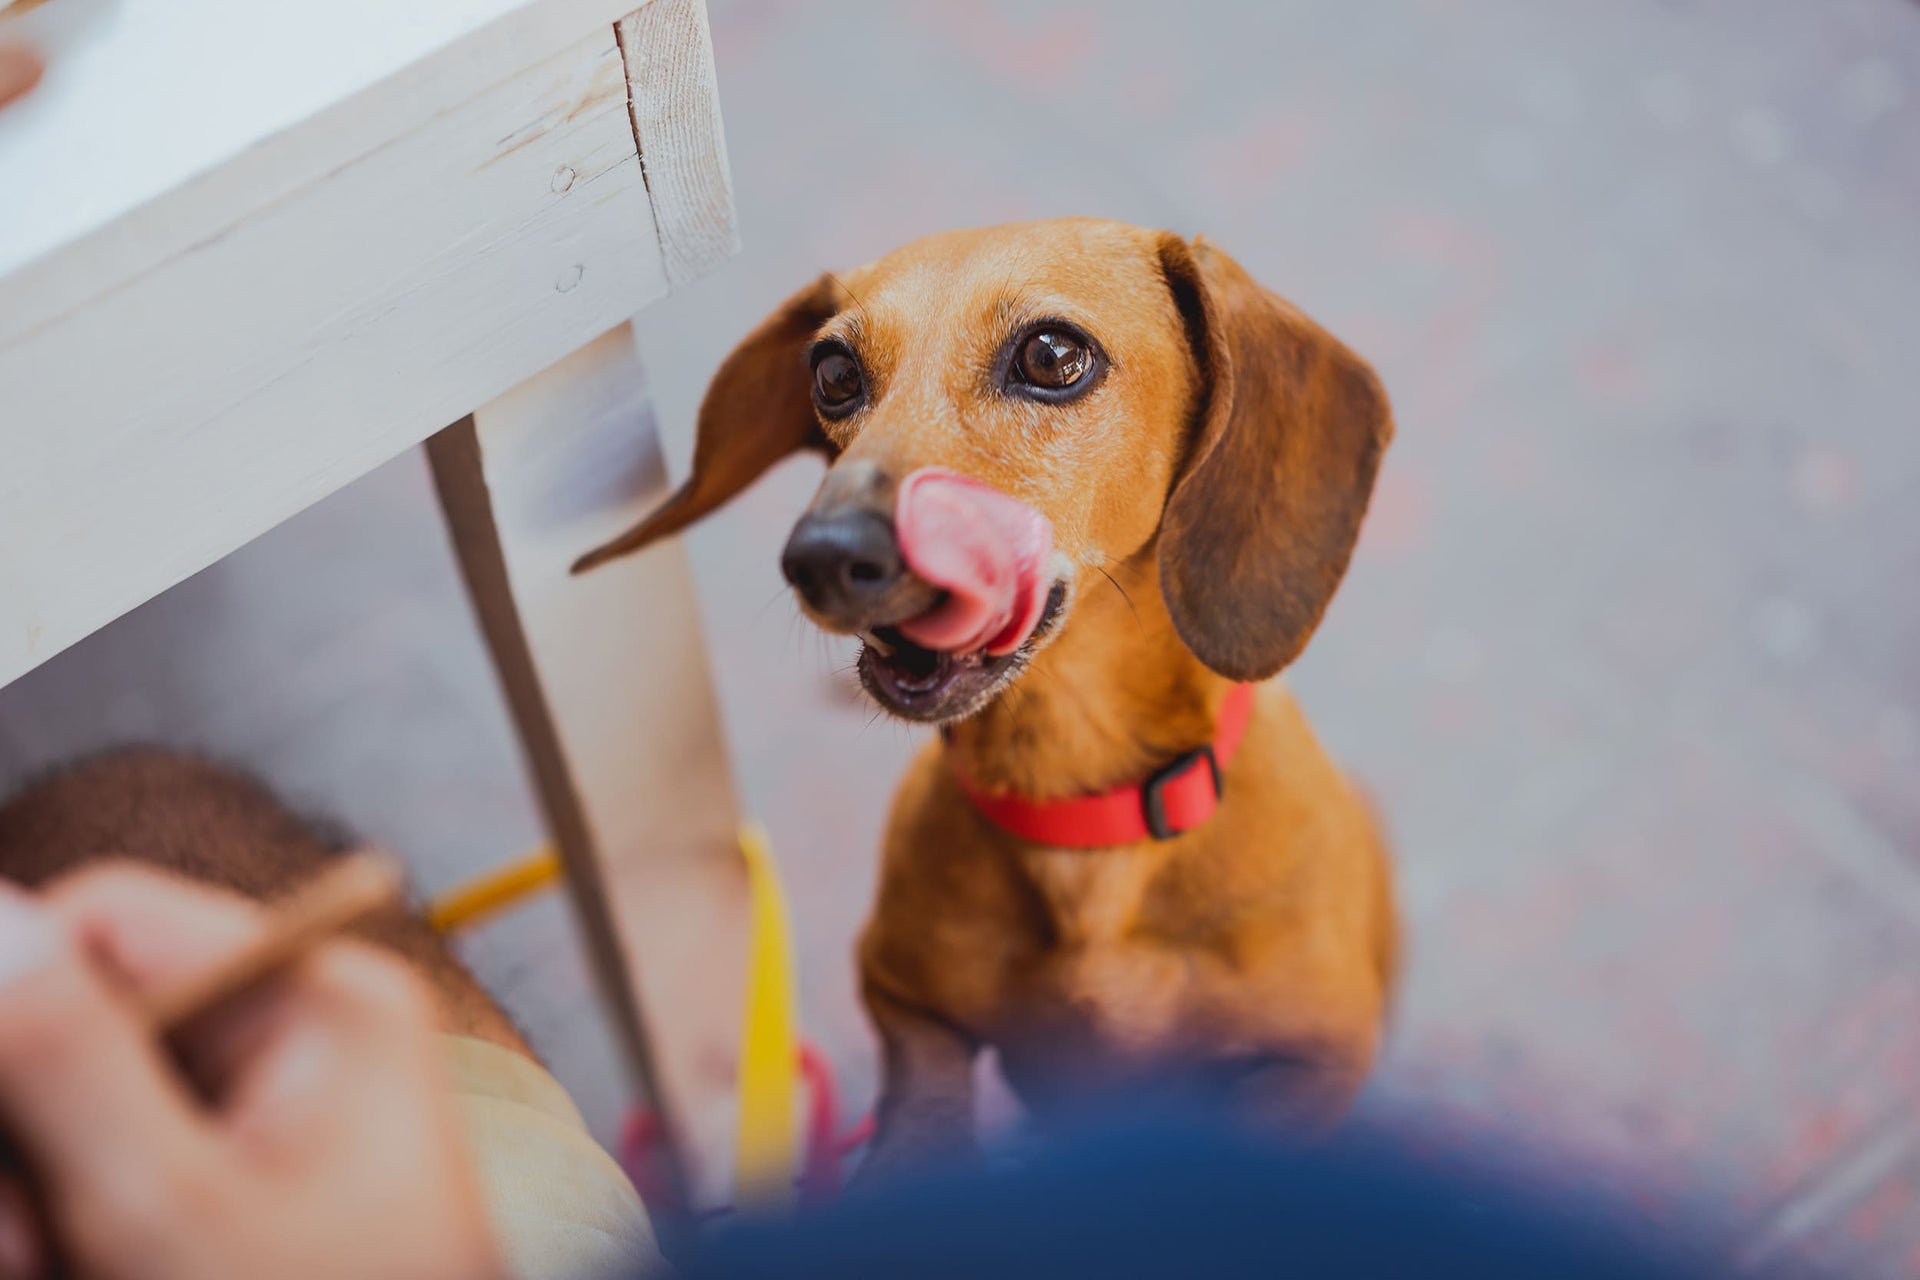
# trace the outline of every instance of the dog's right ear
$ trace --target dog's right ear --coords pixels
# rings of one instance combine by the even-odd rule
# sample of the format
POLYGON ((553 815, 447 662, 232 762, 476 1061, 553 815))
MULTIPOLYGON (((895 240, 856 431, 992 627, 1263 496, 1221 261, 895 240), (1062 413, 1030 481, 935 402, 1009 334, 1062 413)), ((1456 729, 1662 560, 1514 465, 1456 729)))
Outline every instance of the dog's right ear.
POLYGON ((831 275, 824 275, 785 301, 729 354, 714 376, 700 405, 691 476, 675 493, 634 527, 576 561, 572 571, 577 574, 637 551, 692 524, 743 490, 775 463, 800 448, 831 449, 815 416, 805 352, 815 331, 841 309, 842 290, 831 275))

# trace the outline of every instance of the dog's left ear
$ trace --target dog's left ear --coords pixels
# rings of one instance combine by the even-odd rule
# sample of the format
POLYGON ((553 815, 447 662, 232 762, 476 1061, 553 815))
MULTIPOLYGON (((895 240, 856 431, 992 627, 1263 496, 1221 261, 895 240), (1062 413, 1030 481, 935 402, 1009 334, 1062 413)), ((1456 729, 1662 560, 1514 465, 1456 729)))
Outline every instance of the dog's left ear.
POLYGON ((712 380, 699 408, 691 476, 676 492, 632 529, 577 559, 571 570, 577 574, 633 552, 684 529, 743 490, 775 463, 799 449, 829 450, 813 407, 805 351, 816 330, 840 310, 841 287, 830 272, 785 300, 725 358, 712 380))
POLYGON ((1318 624, 1347 567, 1393 425, 1386 395, 1371 367, 1300 312, 1255 282, 1236 262, 1208 242, 1164 234, 1158 246, 1162 269, 1182 316, 1201 378, 1200 406, 1183 464, 1162 517, 1158 555, 1163 593, 1181 639, 1210 669, 1242 682, 1270 677, 1296 658, 1318 624))

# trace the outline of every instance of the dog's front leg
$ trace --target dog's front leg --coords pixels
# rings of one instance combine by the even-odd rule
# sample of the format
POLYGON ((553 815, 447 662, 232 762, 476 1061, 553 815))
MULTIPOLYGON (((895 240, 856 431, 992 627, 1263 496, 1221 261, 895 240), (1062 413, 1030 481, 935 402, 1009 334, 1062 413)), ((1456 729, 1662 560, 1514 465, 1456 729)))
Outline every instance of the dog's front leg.
POLYGON ((873 1141, 856 1177, 857 1184, 882 1181, 901 1172, 944 1161, 966 1161, 978 1156, 974 1125, 973 1065, 980 1045, 954 1025, 883 990, 870 979, 863 983, 863 1001, 881 1042, 883 1073, 873 1141))

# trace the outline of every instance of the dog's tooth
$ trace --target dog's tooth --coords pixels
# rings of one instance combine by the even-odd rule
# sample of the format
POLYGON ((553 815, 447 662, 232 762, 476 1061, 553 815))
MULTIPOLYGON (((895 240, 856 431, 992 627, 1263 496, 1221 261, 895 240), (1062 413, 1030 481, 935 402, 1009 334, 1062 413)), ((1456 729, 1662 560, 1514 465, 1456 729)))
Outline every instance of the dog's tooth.
POLYGON ((893 647, 889 645, 870 632, 861 632, 860 636, 864 643, 875 650, 883 658, 891 657, 894 651, 893 647))

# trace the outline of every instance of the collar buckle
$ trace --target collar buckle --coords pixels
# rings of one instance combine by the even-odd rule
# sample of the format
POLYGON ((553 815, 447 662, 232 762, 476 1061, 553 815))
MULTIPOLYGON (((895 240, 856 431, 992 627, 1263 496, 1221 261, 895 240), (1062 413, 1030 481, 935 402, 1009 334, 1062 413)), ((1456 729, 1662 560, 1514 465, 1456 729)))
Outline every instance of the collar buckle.
POLYGON ((1223 793, 1223 777, 1213 745, 1208 743, 1185 753, 1153 773, 1140 787, 1144 816, 1149 833, 1157 840, 1171 839, 1198 823, 1176 828, 1169 822, 1162 788, 1187 776, 1195 767, 1204 762, 1210 774, 1213 801, 1217 804, 1223 793))

